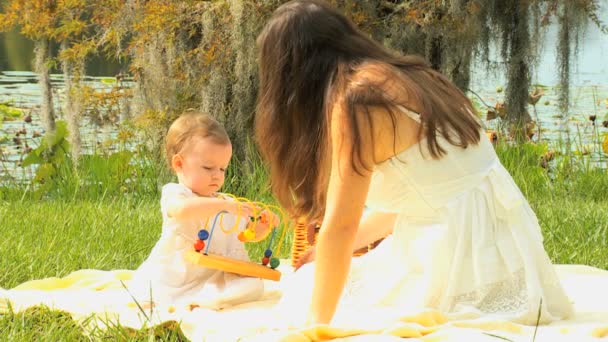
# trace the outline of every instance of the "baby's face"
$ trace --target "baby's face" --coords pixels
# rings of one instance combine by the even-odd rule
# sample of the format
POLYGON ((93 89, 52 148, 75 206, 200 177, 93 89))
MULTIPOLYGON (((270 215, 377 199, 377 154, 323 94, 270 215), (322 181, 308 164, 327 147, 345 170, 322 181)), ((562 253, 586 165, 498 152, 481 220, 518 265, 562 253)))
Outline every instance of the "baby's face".
POLYGON ((183 162, 181 170, 176 170, 181 183, 188 187, 195 193, 200 196, 210 196, 219 190, 223 184, 225 179, 225 173, 231 158, 232 152, 232 148, 230 144, 226 145, 218 144, 207 138, 194 138, 189 146, 181 154, 183 162))

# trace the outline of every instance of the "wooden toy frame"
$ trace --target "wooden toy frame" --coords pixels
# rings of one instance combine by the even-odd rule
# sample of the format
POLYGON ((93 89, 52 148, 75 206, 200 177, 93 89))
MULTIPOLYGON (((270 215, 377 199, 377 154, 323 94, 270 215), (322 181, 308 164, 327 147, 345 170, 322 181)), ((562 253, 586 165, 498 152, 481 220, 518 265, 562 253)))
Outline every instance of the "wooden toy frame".
POLYGON ((185 259, 191 263, 208 268, 221 270, 227 272, 234 273, 246 276, 255 277, 276 281, 281 280, 281 272, 264 265, 258 264, 253 262, 238 260, 216 255, 206 254, 190 250, 185 253, 185 259))

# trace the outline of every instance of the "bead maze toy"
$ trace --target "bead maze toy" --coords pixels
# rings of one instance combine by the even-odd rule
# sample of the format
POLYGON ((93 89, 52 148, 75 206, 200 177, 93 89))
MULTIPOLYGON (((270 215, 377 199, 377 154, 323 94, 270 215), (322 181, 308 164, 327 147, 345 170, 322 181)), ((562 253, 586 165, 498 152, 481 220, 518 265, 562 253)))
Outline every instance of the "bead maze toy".
MULTIPOLYGON (((278 207, 256 202, 252 202, 244 198, 237 198, 229 194, 222 194, 240 203, 247 202, 257 207, 262 207, 261 216, 254 212, 254 217, 251 217, 245 229, 238 233, 238 238, 242 243, 253 241, 256 237, 256 227, 259 223, 266 224, 271 224, 271 233, 269 241, 260 264, 254 262, 238 260, 223 256, 210 254, 208 252, 212 242, 212 238, 219 218, 219 225, 221 230, 227 234, 232 234, 238 229, 241 218, 241 215, 237 215, 237 220, 232 228, 226 229, 223 225, 222 218, 227 212, 223 211, 215 215, 210 230, 209 227, 209 217, 204 227, 198 232, 197 237, 193 245, 193 250, 187 252, 185 256, 186 260, 194 264, 209 268, 216 269, 241 275, 261 278, 275 281, 279 281, 281 277, 281 273, 276 269, 280 263, 279 259, 275 257, 272 249, 272 245, 277 234, 277 230, 278 222, 267 216, 274 212, 270 209, 274 209, 280 213, 282 222, 286 222, 284 212, 278 207)), ((280 250, 287 228, 285 226, 274 251, 280 250)))

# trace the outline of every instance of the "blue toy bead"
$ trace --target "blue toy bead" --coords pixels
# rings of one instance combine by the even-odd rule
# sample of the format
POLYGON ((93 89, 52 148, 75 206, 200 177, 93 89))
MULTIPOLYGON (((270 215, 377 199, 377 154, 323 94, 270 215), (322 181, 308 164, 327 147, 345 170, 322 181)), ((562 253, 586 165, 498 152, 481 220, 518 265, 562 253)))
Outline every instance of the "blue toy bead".
POLYGON ((265 250, 264 255, 265 257, 270 258, 272 255, 272 251, 270 249, 266 249, 268 250, 265 250))
POLYGON ((201 240, 207 240, 209 236, 209 232, 207 230, 201 229, 198 233, 198 238, 201 240))

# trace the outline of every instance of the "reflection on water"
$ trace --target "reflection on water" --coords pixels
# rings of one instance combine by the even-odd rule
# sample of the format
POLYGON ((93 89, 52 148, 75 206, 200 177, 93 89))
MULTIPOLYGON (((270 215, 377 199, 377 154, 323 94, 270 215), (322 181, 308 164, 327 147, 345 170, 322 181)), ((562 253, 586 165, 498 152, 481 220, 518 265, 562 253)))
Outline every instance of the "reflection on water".
MULTIPOLYGON (((16 31, 10 31, 12 32, 0 33, 0 71, 33 71, 32 62, 34 58, 34 52, 33 54, 34 45, 32 41, 22 36, 16 31)), ((101 56, 94 55, 87 58, 86 68, 87 74, 93 76, 114 76, 124 70, 127 63, 106 59, 101 56)), ((53 55, 57 55, 58 46, 51 44, 53 55)), ((60 73, 59 69, 53 69, 52 73, 60 73)))

